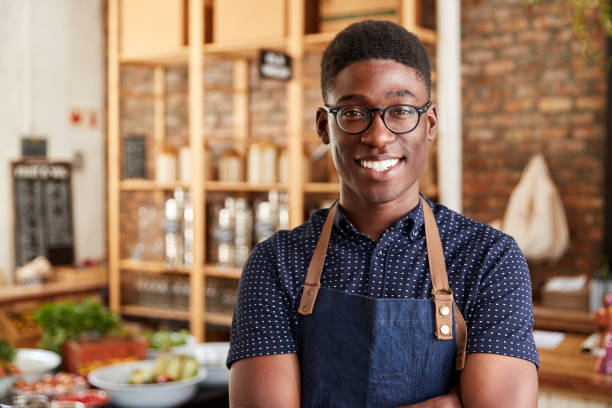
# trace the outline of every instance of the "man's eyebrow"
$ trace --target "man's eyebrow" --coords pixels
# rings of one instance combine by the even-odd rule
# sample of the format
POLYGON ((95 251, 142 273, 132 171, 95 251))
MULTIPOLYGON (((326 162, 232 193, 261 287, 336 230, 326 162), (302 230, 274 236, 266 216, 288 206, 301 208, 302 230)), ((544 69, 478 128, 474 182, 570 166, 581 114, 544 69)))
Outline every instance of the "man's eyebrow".
POLYGON ((410 96, 411 97, 415 97, 415 95, 410 91, 406 89, 405 89, 400 90, 387 92, 385 95, 385 98, 402 97, 410 96))
POLYGON ((365 101, 366 99, 367 98, 363 95, 359 94, 348 94, 350 95, 345 95, 339 98, 336 102, 336 104, 338 104, 344 101, 352 99, 356 99, 361 101, 365 101))
MULTIPOLYGON (((385 94, 385 98, 409 97, 416 97, 412 92, 407 89, 403 89, 399 90, 391 91, 385 94)), ((341 97, 336 101, 336 105, 347 100, 354 100, 365 101, 368 99, 364 95, 360 94, 349 94, 341 97)))

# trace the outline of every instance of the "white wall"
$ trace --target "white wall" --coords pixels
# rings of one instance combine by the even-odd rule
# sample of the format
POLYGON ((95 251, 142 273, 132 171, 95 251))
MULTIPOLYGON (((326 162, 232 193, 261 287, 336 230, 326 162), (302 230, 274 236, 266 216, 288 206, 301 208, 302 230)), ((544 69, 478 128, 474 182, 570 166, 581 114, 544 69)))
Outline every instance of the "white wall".
POLYGON ((46 137, 48 159, 72 160, 76 152, 83 152, 84 168, 73 171, 73 204, 76 259, 104 257, 106 252, 105 195, 105 148, 103 107, 104 103, 104 59, 103 0, 0 0, 0 268, 11 277, 14 266, 12 191, 9 173, 10 161, 20 158, 20 135, 32 133, 46 137), (88 115, 92 110, 98 114, 98 126, 93 128, 87 124, 74 126, 68 121, 73 107, 88 115))

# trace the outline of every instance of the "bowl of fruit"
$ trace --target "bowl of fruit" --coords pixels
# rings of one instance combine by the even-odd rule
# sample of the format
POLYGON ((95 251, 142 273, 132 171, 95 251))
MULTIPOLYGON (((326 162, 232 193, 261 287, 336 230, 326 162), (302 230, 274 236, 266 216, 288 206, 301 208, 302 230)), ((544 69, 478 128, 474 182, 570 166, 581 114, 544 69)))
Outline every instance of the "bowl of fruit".
POLYGON ((16 378, 16 376, 20 374, 20 370, 14 362, 17 352, 15 348, 7 341, 3 339, 0 339, 0 399, 6 397, 11 389, 16 378))
POLYGON ((193 397, 197 390, 198 383, 206 377, 206 370, 200 367, 196 359, 190 356, 161 353, 153 360, 136 361, 99 368, 89 373, 88 378, 90 384, 108 393, 114 405, 129 408, 169 408, 183 404, 193 397))

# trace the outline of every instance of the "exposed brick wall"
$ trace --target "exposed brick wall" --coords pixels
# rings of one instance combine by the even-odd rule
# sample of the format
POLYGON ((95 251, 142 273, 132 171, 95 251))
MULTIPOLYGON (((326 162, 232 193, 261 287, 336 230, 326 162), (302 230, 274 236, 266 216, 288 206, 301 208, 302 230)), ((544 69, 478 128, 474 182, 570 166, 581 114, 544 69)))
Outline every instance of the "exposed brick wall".
MULTIPOLYGON (((603 231, 603 193, 606 86, 605 66, 601 58, 588 58, 574 32, 568 1, 544 1, 534 6, 520 0, 464 0, 462 4, 463 152, 463 206, 465 214, 486 223, 502 217, 510 194, 518 182, 522 171, 530 156, 536 153, 543 153, 561 196, 569 224, 571 244, 565 256, 557 262, 530 265, 536 293, 546 278, 552 275, 594 273, 600 265, 603 231)), ((596 19, 590 14, 586 21, 590 50, 603 53, 605 49, 605 37, 596 19)))

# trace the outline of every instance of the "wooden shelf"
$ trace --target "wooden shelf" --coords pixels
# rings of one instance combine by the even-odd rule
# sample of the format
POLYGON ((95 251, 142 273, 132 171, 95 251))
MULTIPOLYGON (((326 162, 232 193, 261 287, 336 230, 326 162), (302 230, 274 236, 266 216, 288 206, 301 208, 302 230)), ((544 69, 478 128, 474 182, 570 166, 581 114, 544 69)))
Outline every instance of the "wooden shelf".
POLYGON ((121 313, 125 315, 163 319, 177 320, 181 320, 188 321, 190 318, 190 312, 186 310, 165 309, 157 308, 144 307, 135 305, 125 305, 121 307, 121 313))
MULTIPOLYGON (((309 50, 317 50, 325 48, 333 39, 338 34, 335 32, 325 32, 323 33, 318 33, 308 34, 304 36, 304 47, 309 50)), ((435 44, 437 40, 437 34, 433 30, 421 27, 415 27, 410 29, 424 44, 435 44)))
POLYGON ((412 31, 424 44, 435 45, 437 41, 437 33, 433 30, 426 28, 417 26, 408 30, 412 31))
POLYGON ((231 192, 266 192, 272 190, 286 191, 288 187, 287 185, 278 183, 267 183, 263 184, 261 183, 235 182, 207 181, 205 181, 205 189, 208 191, 231 192))
POLYGON ((335 32, 326 32, 324 33, 318 33, 308 34, 304 36, 304 47, 309 50, 319 50, 325 48, 333 39, 337 33, 335 32))
POLYGON ((595 326, 593 313, 582 311, 566 310, 541 306, 534 305, 534 328, 544 330, 562 331, 567 332, 584 334, 589 335, 595 331, 595 326))
POLYGON ((331 182, 309 182, 304 185, 304 193, 340 193, 340 187, 339 183, 331 182))
POLYGON ((231 314, 219 313, 205 313, 205 322, 210 324, 227 327, 231 327, 232 320, 233 316, 231 314))
POLYGON ((191 268, 187 266, 170 266, 163 262, 148 261, 144 261, 132 259, 122 259, 120 262, 120 269, 125 270, 143 272, 159 273, 166 272, 190 273, 191 268))
POLYGON ((159 182, 153 180, 141 179, 126 179, 120 181, 120 189, 123 191, 160 191, 173 190, 179 188, 185 189, 186 190, 190 188, 189 184, 178 182, 159 183, 159 182))
POLYGON ((155 52, 119 54, 119 63, 130 64, 165 65, 176 65, 187 64, 189 53, 189 47, 183 47, 178 49, 166 50, 155 52))
POLYGON ((90 268, 91 272, 82 272, 83 278, 80 278, 78 270, 72 273, 72 279, 60 280, 42 284, 18 285, 0 285, 0 305, 9 305, 24 301, 39 301, 46 300, 50 301, 55 298, 91 293, 96 294, 102 289, 108 286, 107 268, 90 268))
MULTIPOLYGON (((167 309, 146 307, 135 305, 125 305, 121 307, 121 313, 125 315, 140 317, 186 321, 190 320, 190 312, 186 310, 167 309)), ((219 313, 206 313, 204 319, 206 323, 230 328, 233 316, 231 314, 219 313)))
POLYGON ((253 58, 259 55, 259 51, 262 49, 280 51, 285 52, 287 48, 287 38, 271 38, 269 39, 260 39, 252 41, 227 43, 215 43, 205 44, 204 49, 204 54, 209 55, 230 58, 253 58))
POLYGON ((236 280, 240 279, 242 273, 242 269, 240 268, 225 267, 221 267, 214 265, 206 265, 205 269, 205 273, 207 277, 211 277, 232 279, 236 279, 236 280))

